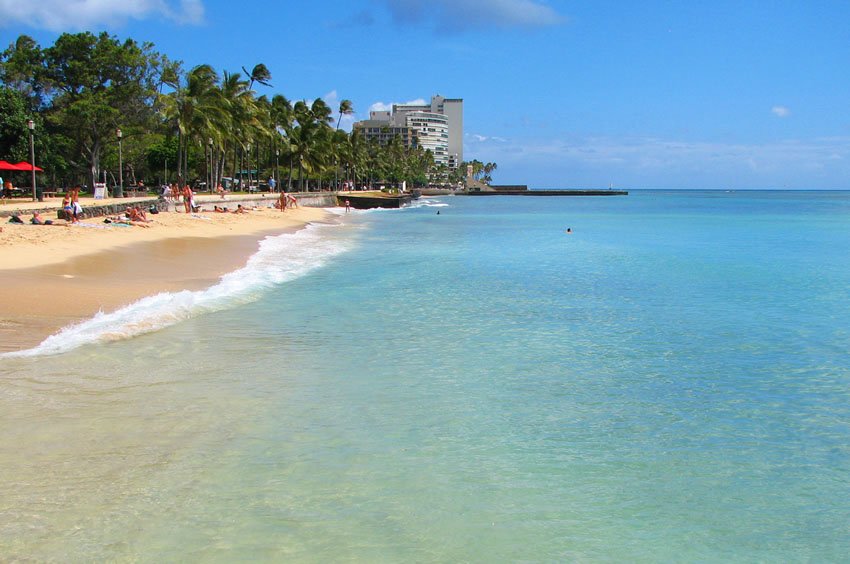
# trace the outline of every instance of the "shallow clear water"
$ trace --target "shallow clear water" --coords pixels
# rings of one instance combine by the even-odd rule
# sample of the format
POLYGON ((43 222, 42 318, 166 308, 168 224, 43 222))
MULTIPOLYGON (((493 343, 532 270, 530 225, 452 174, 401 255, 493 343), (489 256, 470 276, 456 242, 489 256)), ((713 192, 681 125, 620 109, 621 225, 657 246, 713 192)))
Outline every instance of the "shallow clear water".
POLYGON ((60 340, 78 347, 60 354, 0 359, 0 553, 15 559, 386 561, 836 561, 850 553, 850 325, 850 194, 814 192, 634 192, 626 198, 442 198, 408 210, 355 214, 343 224, 268 243, 250 268, 208 293, 166 296, 140 309, 151 315, 129 328, 121 315, 66 334, 60 340))

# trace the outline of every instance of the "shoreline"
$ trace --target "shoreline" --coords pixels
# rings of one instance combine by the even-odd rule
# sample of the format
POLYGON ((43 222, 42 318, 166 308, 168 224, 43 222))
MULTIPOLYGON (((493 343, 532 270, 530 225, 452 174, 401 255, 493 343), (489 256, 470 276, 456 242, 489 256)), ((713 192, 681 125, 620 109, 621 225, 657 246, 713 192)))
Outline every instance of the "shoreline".
POLYGON ((101 217, 85 220, 86 226, 47 226, 2 224, 0 235, 0 273, 5 299, 0 315, 0 353, 24 350, 36 346, 63 328, 92 317, 100 311, 111 312, 151 295, 184 290, 200 290, 211 286, 226 274, 243 267, 265 237, 300 231, 311 223, 330 221, 334 216, 324 209, 304 207, 283 212, 261 207, 244 214, 201 213, 188 215, 168 211, 155 215, 150 228, 107 226, 101 217))

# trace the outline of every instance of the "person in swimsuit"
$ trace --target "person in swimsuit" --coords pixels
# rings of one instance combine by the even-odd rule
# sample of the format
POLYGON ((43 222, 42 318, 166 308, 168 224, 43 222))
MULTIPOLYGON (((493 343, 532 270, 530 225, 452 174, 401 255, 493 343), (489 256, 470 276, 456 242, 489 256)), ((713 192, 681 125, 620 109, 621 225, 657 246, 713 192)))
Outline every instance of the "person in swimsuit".
POLYGON ((71 199, 69 194, 67 194, 63 197, 63 201, 62 203, 64 215, 67 222, 72 222, 74 218, 73 215, 73 207, 71 203, 71 199))
POLYGON ((193 192, 191 188, 187 182, 183 189, 183 200, 185 211, 187 214, 192 212, 194 207, 193 196, 193 192))

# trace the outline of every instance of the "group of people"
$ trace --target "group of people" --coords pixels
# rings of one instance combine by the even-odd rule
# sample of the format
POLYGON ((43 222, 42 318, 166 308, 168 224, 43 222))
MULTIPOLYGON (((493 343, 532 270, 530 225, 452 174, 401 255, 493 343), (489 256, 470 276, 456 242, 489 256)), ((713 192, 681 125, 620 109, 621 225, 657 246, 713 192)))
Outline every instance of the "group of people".
POLYGON ((176 204, 182 200, 185 212, 186 213, 191 213, 195 211, 196 207, 194 199, 194 192, 189 184, 187 184, 181 188, 178 183, 173 183, 170 185, 163 185, 161 196, 168 202, 174 202, 176 208, 176 204))
POLYGON ((282 212, 288 207, 291 208, 296 208, 298 207, 296 198, 291 194, 281 191, 277 202, 273 205, 282 212))
POLYGON ((81 187, 79 184, 68 190, 63 199, 62 205, 65 218, 68 223, 79 223, 83 210, 79 202, 79 194, 81 187))
POLYGON ((147 213, 139 205, 131 206, 133 205, 127 207, 122 215, 109 217, 104 220, 105 223, 111 223, 136 226, 146 228, 150 227, 149 223, 152 221, 147 218, 147 213))
MULTIPOLYGON (((30 223, 34 225, 55 225, 52 220, 47 220, 42 217, 40 212, 35 211, 30 219, 30 223)), ((24 222, 19 215, 12 215, 9 220, 9 223, 16 224, 23 224, 24 222)), ((1 227, 0 231, 2 231, 1 227)))
POLYGON ((248 212, 240 203, 235 210, 230 210, 226 207, 221 207, 217 205, 214 205, 214 212, 219 213, 230 213, 243 214, 248 212))

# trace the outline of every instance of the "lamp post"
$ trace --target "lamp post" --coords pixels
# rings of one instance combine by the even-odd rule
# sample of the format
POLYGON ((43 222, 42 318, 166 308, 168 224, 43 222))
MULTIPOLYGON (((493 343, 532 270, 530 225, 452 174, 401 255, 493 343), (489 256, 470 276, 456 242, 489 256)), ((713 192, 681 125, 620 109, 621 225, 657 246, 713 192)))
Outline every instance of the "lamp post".
MULTIPOLYGON (((36 202, 36 180, 35 169, 34 146, 34 133, 35 123, 31 118, 27 123, 28 128, 30 132, 30 153, 32 169, 31 172, 32 199, 36 202)), ((39 201, 43 201, 43 198, 39 198, 39 201)))
POLYGON ((210 136, 208 139, 209 154, 208 169, 208 192, 213 193, 215 189, 213 163, 213 140, 210 136))
POLYGON ((116 132, 119 148, 119 184, 118 191, 115 197, 123 198, 123 162, 122 145, 122 141, 123 133, 119 127, 116 132))
POLYGON ((247 194, 251 192, 252 185, 251 178, 251 167, 250 163, 251 155, 252 144, 248 142, 247 147, 247 154, 245 158, 244 167, 248 175, 248 185, 246 190, 247 194))

